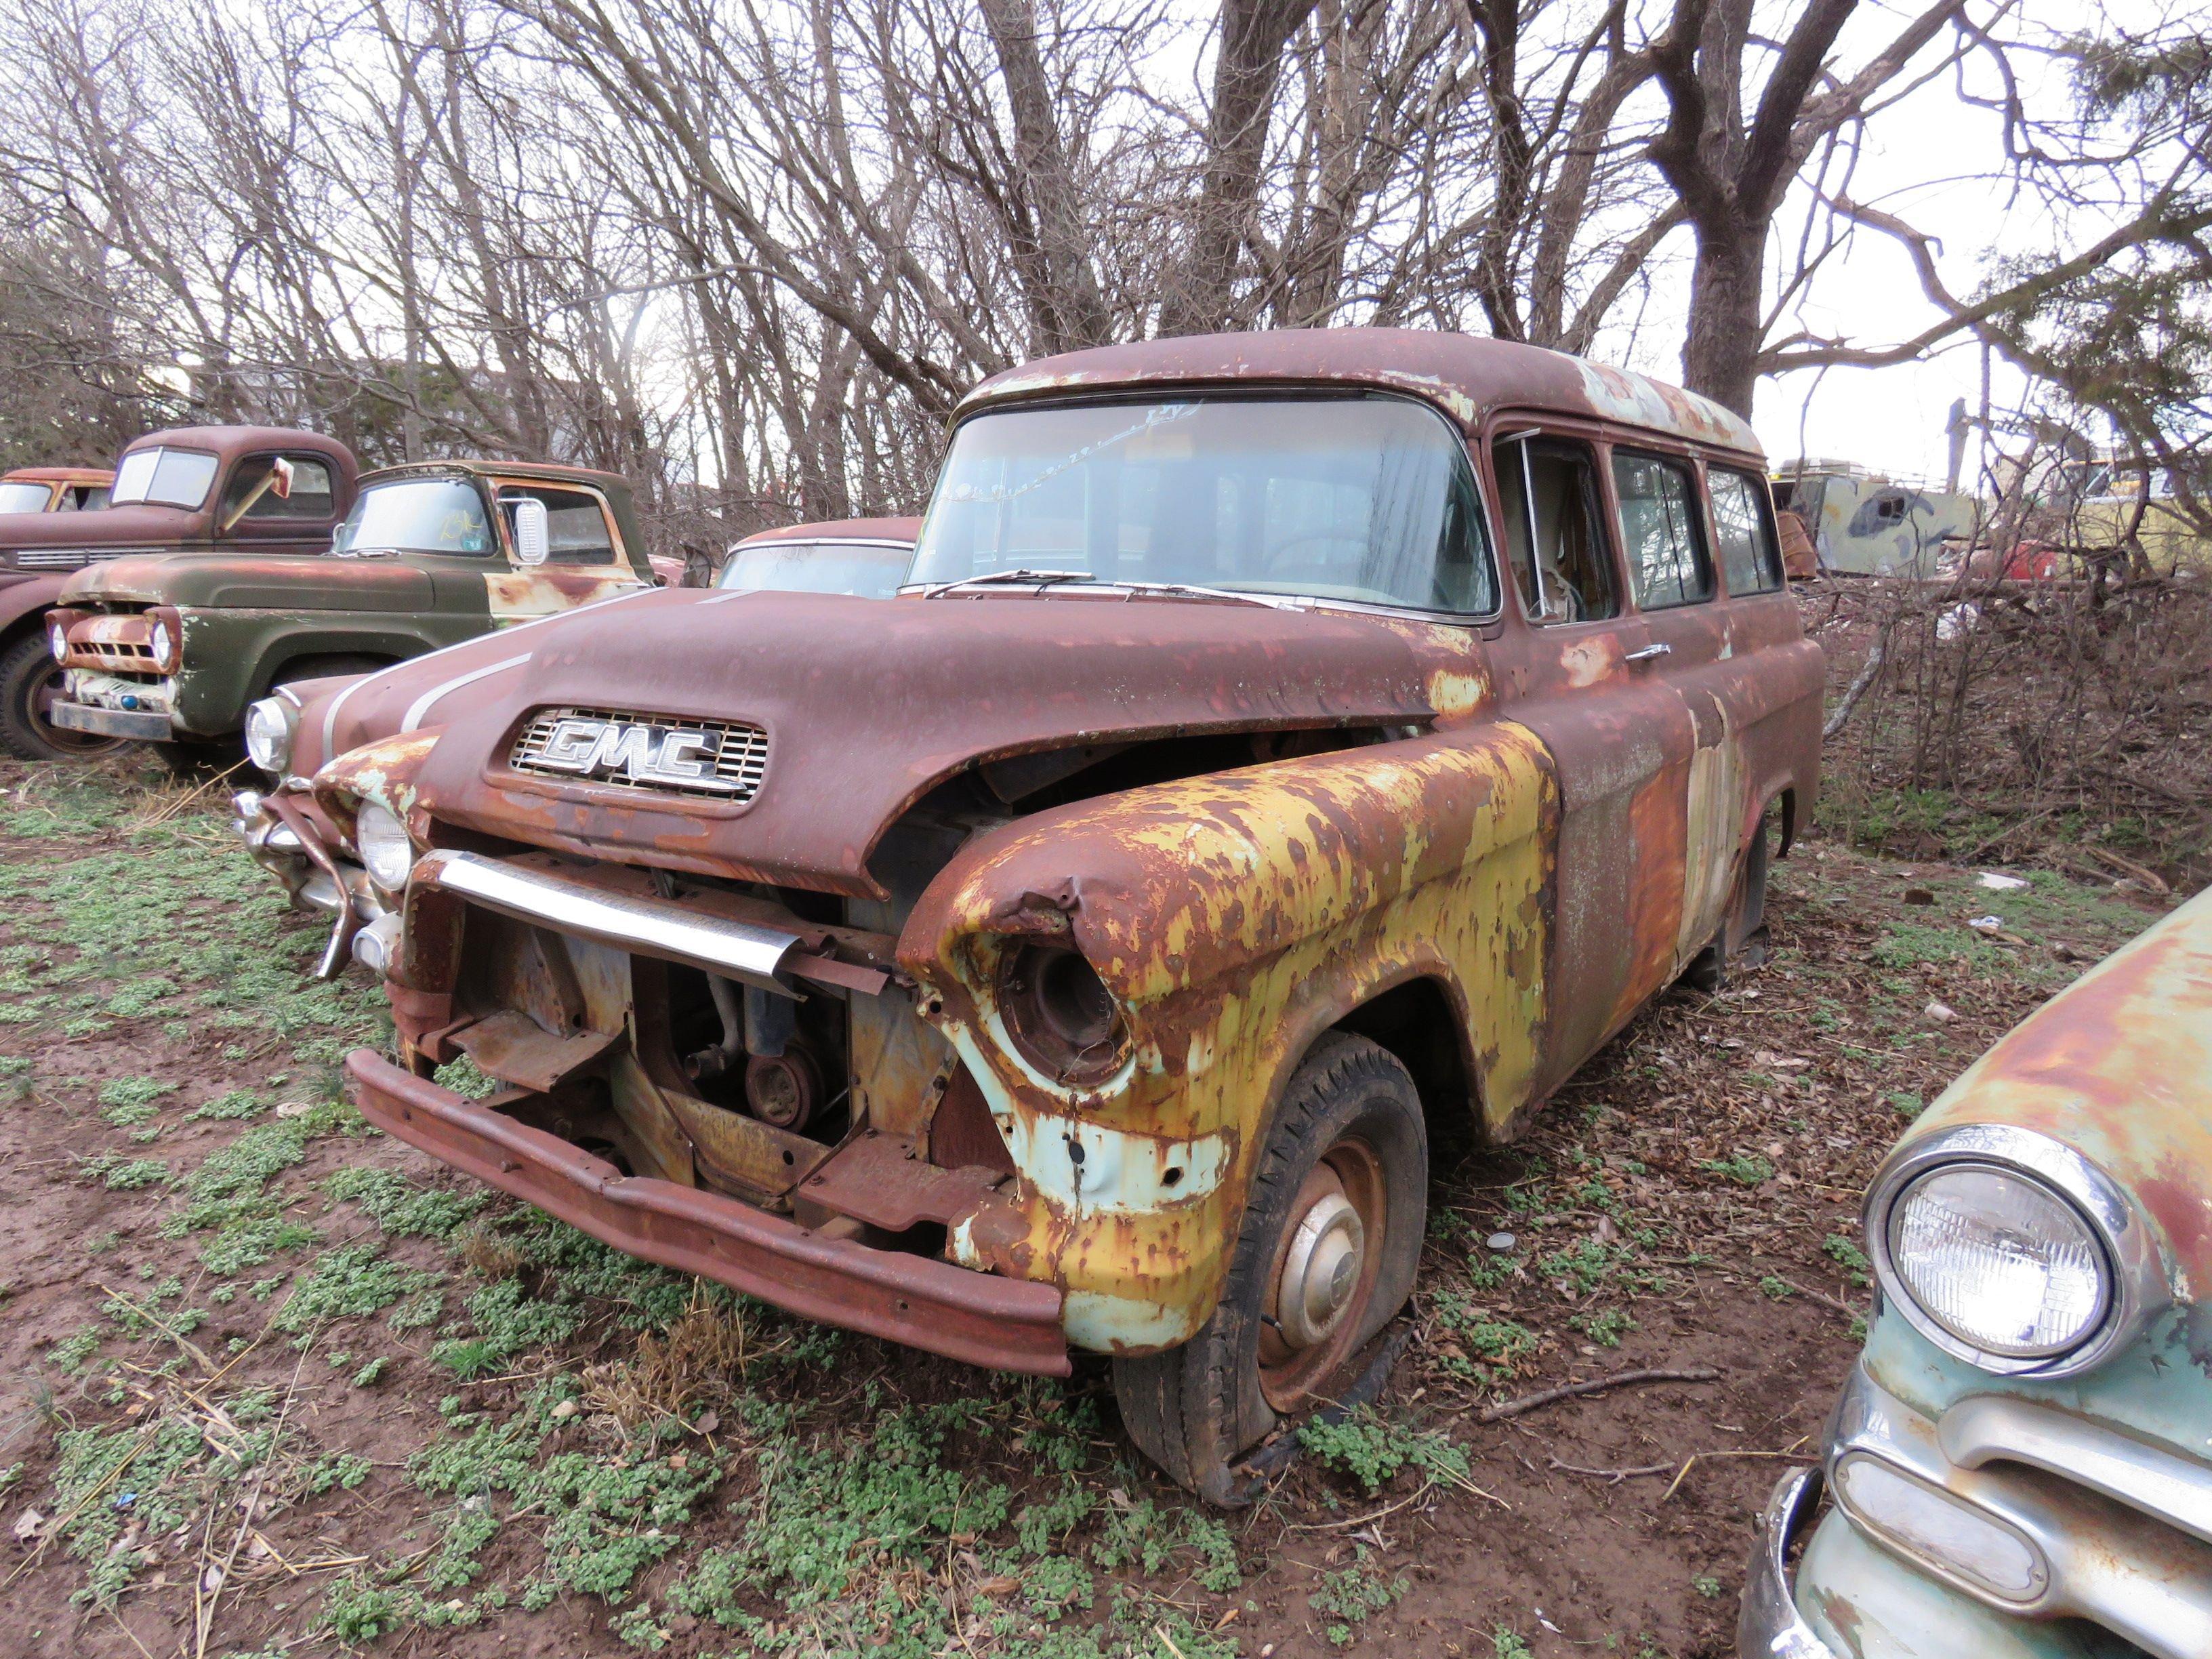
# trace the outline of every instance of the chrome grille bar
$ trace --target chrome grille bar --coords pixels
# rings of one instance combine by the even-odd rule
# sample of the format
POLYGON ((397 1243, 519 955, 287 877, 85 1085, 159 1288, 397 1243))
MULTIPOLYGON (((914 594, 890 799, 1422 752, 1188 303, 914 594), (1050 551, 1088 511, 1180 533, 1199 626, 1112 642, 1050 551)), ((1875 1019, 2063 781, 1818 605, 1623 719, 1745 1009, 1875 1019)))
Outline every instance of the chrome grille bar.
POLYGON ((703 915, 667 901, 617 893, 465 851, 439 849, 425 854, 414 866, 409 889, 446 891, 501 915, 638 953, 722 975, 785 995, 795 994, 788 981, 787 959, 803 942, 799 936, 733 920, 703 915))

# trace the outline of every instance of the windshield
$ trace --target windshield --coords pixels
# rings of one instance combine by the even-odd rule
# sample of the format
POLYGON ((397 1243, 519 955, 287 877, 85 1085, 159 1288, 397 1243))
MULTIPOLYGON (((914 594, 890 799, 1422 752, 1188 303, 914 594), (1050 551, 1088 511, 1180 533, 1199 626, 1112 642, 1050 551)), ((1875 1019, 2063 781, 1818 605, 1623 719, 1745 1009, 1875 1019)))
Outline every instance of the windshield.
POLYGON ((743 591, 771 590, 886 598, 891 595, 904 579, 912 558, 912 549, 905 545, 830 541, 781 540, 733 548, 716 582, 719 588, 743 591))
POLYGON ((1208 398, 1009 410, 973 417, 957 429, 916 551, 910 583, 946 583, 1017 568, 1086 574, 1098 580, 1323 598, 1467 615, 1494 613, 1499 598, 1465 447, 1438 415, 1407 399, 1364 397, 1337 398, 1208 398))
POLYGON ((483 556, 496 550, 483 496, 471 483, 448 478, 407 480, 374 485, 363 490, 334 539, 334 550, 341 554, 392 551, 483 556))
POLYGON ((0 482, 0 514, 41 513, 46 510, 51 492, 50 486, 43 483, 19 482, 0 482))
POLYGON ((196 509, 205 501, 218 465, 215 454, 191 450, 156 447, 133 451, 120 459, 110 498, 113 505, 144 503, 196 509))

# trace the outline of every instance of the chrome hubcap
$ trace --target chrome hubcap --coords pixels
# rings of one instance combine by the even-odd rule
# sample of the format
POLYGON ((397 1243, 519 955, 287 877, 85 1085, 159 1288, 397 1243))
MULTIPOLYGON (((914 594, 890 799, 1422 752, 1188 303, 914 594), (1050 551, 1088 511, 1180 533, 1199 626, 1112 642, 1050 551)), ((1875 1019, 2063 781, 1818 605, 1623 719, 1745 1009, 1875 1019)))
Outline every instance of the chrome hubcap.
POLYGON ((1352 1298, 1362 1277, 1364 1228, 1358 1211, 1341 1192, 1329 1191, 1317 1198, 1299 1219, 1283 1260, 1276 1301, 1278 1325, 1283 1340, 1293 1349, 1306 1349, 1325 1340, 1335 1328, 1352 1298))

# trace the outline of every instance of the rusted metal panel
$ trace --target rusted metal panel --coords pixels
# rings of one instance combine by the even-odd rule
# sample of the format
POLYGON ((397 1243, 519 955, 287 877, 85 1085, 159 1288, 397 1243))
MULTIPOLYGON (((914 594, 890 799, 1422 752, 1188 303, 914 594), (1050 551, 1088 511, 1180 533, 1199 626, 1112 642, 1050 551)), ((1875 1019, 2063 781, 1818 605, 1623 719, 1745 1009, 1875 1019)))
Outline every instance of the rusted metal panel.
POLYGON ((1547 754, 1528 730, 1502 721, 1475 739, 1427 738, 1165 784, 1036 815, 974 842, 931 888, 902 937, 901 963, 940 1002, 932 1018, 951 1034, 1026 1178, 1017 1197, 1028 1231, 997 1240, 997 1264, 1052 1275, 1070 1291, 1071 1332, 1088 1346, 1146 1348, 1184 1340, 1208 1314, 1272 1102, 1314 1037, 1370 994, 1413 976, 1434 977, 1460 1012, 1485 1121, 1504 1125, 1530 1103, 1544 1035, 1545 905, 1558 797, 1547 754), (1007 937, 1062 929, 1115 994, 1130 1026, 1127 1063, 1103 1085, 1073 1090, 1036 1074, 994 1032, 994 951, 1007 937))
POLYGON ((1072 1369, 1060 1329, 1060 1292, 1048 1285, 1018 1282, 814 1233, 740 1201, 649 1178, 625 1177, 611 1165, 547 1131, 531 1127, 400 1069, 368 1050, 356 1050, 346 1061, 348 1097, 375 1126, 485 1182, 521 1198, 608 1243, 650 1261, 716 1280, 804 1317, 878 1336, 968 1363, 1032 1374, 1066 1376, 1072 1369))
POLYGON ((798 1188, 800 1199, 896 1235, 927 1222, 945 1224, 973 1208, 1006 1177, 1002 1171, 977 1165, 950 1170, 929 1163, 918 1143, 908 1137, 866 1129, 813 1171, 798 1188))
POLYGON ((588 1030, 556 1036, 546 1030, 526 1014, 511 1010, 497 1012, 454 1032, 452 1039, 488 1076, 517 1086, 544 1092, 605 1053, 617 1039, 616 1032, 588 1030))

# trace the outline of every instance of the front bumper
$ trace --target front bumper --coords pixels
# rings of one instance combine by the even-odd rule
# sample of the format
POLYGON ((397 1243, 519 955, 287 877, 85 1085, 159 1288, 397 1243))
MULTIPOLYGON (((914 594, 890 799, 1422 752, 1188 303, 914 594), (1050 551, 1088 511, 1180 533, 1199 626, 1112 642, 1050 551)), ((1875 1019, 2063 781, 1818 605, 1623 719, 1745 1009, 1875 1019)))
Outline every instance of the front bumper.
POLYGON ((1766 1510, 1740 1615, 1739 1656, 1791 1659, 1894 1659, 1932 1650, 1972 1652, 1990 1659, 2085 1659, 2112 1650, 2112 1638, 2154 1659, 2202 1659, 2212 1650, 2212 1484, 2203 1466, 2079 1415, 2005 1393, 1968 1395, 1933 1421, 1884 1389, 1862 1364, 1853 1369, 1830 1430, 1825 1480, 1838 1498, 1808 1545, 1793 1589, 1784 1563, 1819 1494, 1803 1476, 1785 1480, 1766 1510), (1853 1464, 1878 1466, 1887 1481, 1903 1480, 2024 1542, 2037 1564, 2036 1589, 2013 1599, 1990 1590, 1964 1569, 1855 1507, 1853 1464))
POLYGON ((378 1128, 542 1209, 619 1250, 712 1279, 808 1319, 871 1334, 969 1364, 1032 1374, 1066 1376, 1072 1368, 1061 1326, 1063 1295, 1056 1286, 1002 1279, 929 1259, 820 1234, 735 1199, 658 1178, 629 1176, 574 1145, 409 1073, 371 1050, 359 1048, 345 1060, 348 1097, 378 1128))
POLYGON ((388 909, 362 867, 332 848, 336 837, 307 795, 279 791, 270 795, 246 790, 233 797, 233 828, 247 855, 279 881, 295 908, 324 912, 333 917, 332 930, 315 973, 318 978, 334 979, 354 957, 355 941, 386 915, 388 909))
POLYGON ((1818 1469, 1800 1469, 1787 1474, 1778 1485, 1760 1519, 1760 1539, 1749 1566, 1741 1604, 1738 1636, 1739 1659, 1838 1659, 1799 1613, 1794 1600, 1788 1566, 1789 1553, 1818 1505, 1823 1480, 1818 1469))
POLYGON ((58 698, 47 709, 47 717, 53 726, 67 730, 138 741, 169 741, 173 735, 172 720, 167 712, 111 708, 58 698))

